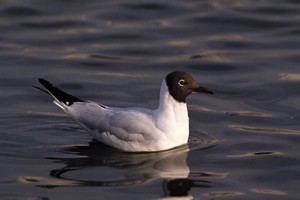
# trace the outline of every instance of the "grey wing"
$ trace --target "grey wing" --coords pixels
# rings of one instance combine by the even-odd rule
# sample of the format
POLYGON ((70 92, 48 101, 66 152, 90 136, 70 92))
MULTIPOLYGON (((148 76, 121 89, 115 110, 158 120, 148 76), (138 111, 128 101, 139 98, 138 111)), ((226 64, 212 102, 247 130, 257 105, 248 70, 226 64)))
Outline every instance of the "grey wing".
POLYGON ((69 115, 76 121, 86 129, 91 132, 94 137, 101 138, 105 137, 118 139, 124 141, 143 141, 146 139, 151 139, 156 136, 151 133, 157 132, 154 124, 152 120, 151 110, 143 109, 139 109, 131 108, 133 109, 112 108, 105 106, 92 102, 79 102, 71 106, 69 110, 69 115))

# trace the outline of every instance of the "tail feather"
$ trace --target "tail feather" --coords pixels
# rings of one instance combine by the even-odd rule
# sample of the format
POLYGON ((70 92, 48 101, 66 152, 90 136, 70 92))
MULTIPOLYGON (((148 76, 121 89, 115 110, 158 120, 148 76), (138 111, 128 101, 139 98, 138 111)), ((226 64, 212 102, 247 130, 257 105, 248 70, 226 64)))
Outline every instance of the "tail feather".
POLYGON ((48 91, 43 88, 42 88, 38 86, 33 85, 31 86, 46 93, 50 95, 51 95, 48 91))
POLYGON ((56 87, 48 81, 44 79, 40 78, 38 80, 45 89, 36 86, 32 86, 47 93, 54 97, 55 101, 53 102, 60 107, 64 109, 64 106, 69 106, 73 104, 75 102, 86 102, 78 98, 68 94, 65 92, 56 87), (61 105, 62 102, 65 105, 61 105))

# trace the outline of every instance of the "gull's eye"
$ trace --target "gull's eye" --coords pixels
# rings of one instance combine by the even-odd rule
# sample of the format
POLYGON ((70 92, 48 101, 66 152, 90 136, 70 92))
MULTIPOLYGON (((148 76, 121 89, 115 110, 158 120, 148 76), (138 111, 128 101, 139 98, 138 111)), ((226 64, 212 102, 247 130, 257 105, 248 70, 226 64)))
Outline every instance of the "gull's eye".
POLYGON ((178 85, 180 86, 184 86, 186 83, 186 81, 182 79, 180 81, 179 79, 178 85))

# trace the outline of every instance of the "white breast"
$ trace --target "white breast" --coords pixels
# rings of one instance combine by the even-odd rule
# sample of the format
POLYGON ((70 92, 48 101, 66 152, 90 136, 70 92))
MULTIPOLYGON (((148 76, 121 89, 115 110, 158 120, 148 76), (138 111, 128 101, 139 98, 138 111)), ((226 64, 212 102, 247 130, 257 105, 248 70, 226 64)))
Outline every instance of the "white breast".
POLYGON ((155 110, 155 117, 157 126, 165 135, 165 139, 160 141, 162 146, 170 148, 181 145, 186 144, 188 140, 189 134, 189 120, 187 107, 186 103, 179 103, 169 94, 167 86, 164 80, 161 86, 160 95, 160 99, 159 106, 157 110, 155 110))

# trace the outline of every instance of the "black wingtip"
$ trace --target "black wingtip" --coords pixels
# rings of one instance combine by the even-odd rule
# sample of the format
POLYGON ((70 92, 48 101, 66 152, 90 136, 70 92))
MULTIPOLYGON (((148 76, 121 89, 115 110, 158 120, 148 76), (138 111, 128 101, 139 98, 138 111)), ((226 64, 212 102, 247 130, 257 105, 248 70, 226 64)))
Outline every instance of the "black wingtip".
POLYGON ((40 83, 45 89, 38 87, 33 85, 33 87, 43 91, 53 96, 59 101, 63 103, 68 106, 72 105, 75 102, 84 102, 84 101, 65 92, 54 86, 53 84, 46 80, 42 78, 39 78, 38 80, 40 83))
POLYGON ((53 84, 52 84, 48 81, 42 78, 39 78, 38 80, 44 87, 49 86, 53 86, 53 84))

